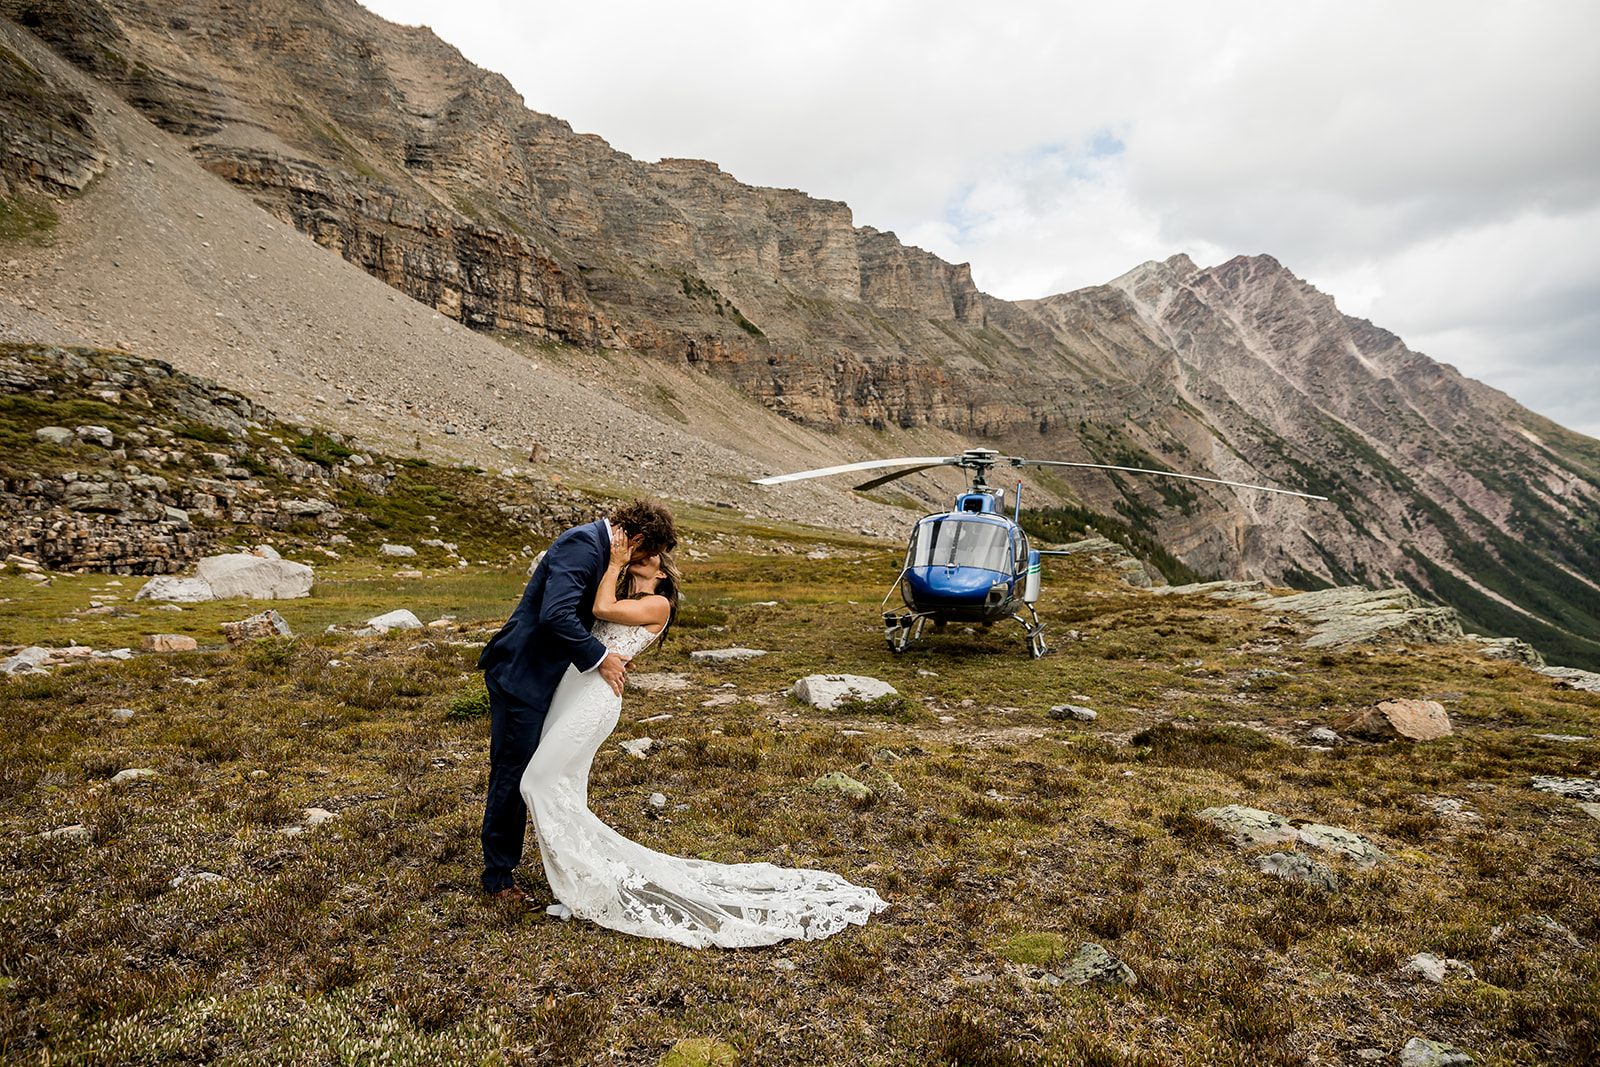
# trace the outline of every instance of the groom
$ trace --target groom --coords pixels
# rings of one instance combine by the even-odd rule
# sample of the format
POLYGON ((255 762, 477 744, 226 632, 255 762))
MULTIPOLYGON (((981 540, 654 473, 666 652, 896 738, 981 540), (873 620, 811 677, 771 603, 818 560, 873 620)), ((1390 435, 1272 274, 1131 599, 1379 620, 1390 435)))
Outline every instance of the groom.
POLYGON ((569 663, 582 672, 597 671, 620 697, 628 662, 591 635, 593 601, 611 554, 614 537, 625 537, 635 561, 673 549, 677 540, 671 512, 658 501, 638 500, 615 509, 610 517, 570 529, 556 539, 535 569, 516 610, 484 649, 477 666, 484 671, 491 712, 490 769, 482 831, 484 862, 482 890, 497 898, 525 902, 525 893, 514 884, 512 873, 521 859, 527 814, 519 789, 521 776, 538 744, 551 699, 569 663))

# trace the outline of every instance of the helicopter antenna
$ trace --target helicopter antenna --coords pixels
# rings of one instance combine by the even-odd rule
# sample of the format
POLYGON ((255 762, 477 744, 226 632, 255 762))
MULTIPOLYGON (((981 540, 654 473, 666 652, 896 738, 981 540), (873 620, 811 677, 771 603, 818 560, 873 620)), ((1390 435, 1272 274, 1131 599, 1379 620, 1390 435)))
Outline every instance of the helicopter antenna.
POLYGON ((1035 460, 1013 457, 1008 461, 1014 466, 1057 466, 1109 470, 1157 475, 1164 477, 1198 481, 1256 490, 1317 500, 1326 501, 1328 497, 1319 495, 1278 488, 1173 472, 1131 467, 1066 461, 1035 460))

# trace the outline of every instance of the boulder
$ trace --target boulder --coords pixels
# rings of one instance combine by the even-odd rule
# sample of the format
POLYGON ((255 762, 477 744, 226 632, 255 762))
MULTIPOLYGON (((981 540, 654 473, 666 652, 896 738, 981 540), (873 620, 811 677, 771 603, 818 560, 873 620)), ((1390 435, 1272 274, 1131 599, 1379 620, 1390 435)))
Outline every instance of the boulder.
POLYGON ((423 629, 423 624, 409 609, 397 609, 366 621, 366 627, 379 633, 386 633, 393 629, 423 629))
POLYGON ((203 558, 197 566, 198 576, 209 584, 216 599, 225 599, 239 597, 250 599, 289 599, 309 596, 314 576, 312 569, 307 565, 285 560, 269 560, 244 552, 203 558))
POLYGON ((1305 824, 1298 828, 1299 837, 1305 843, 1315 848, 1342 853, 1354 862, 1358 867, 1369 868, 1388 861, 1390 857, 1370 841, 1359 834, 1344 829, 1321 824, 1305 824))
POLYGON ((1195 817, 1219 827, 1235 844, 1248 847, 1261 846, 1293 845, 1300 841, 1299 835, 1287 819, 1273 813, 1238 805, 1229 805, 1219 808, 1208 808, 1195 813, 1195 817))
POLYGON ((1438 701, 1401 699, 1381 702, 1374 707, 1360 709, 1340 719, 1336 724, 1337 729, 1344 734, 1380 741, 1402 737, 1412 740, 1430 740, 1451 735, 1452 726, 1445 708, 1438 701))
POLYGON ((734 662, 762 657, 766 655, 767 651, 738 647, 730 647, 721 649, 693 651, 690 655, 691 662, 702 663, 719 663, 734 662))
POLYGON ((135 595, 134 600, 156 600, 188 603, 210 601, 218 598, 209 583, 202 578, 182 578, 170 575, 158 575, 150 579, 135 595))
POLYGON ((197 641, 193 638, 185 635, 165 634, 144 635, 140 646, 146 652, 170 652, 193 651, 197 649, 197 641))
POLYGON ((843 702, 849 700, 869 701, 885 696, 898 695, 898 691, 887 683, 870 677, 845 674, 823 675, 808 675, 794 683, 791 691, 794 696, 811 706, 824 710, 834 710, 843 702))
POLYGON ((221 627, 230 644, 237 644, 247 641, 268 638, 292 636, 290 627, 280 614, 273 610, 269 610, 236 622, 223 623, 221 627))

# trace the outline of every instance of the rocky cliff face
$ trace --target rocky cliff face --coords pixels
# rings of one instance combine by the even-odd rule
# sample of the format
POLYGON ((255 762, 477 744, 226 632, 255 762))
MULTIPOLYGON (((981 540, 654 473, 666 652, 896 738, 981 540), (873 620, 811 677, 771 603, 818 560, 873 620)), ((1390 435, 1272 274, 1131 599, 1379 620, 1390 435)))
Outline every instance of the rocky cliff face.
MULTIPOLYGON (((148 0, 0 0, 11 33, 30 32, 180 139, 207 169, 246 191, 265 209, 405 293, 476 330, 636 352, 731 382, 787 418, 815 427, 942 427, 1023 455, 1155 467, 1326 493, 1329 505, 1186 482, 1073 472, 1041 480, 1041 489, 1149 529, 1198 571, 1311 583, 1404 580, 1460 607, 1471 622, 1600 660, 1600 445, 1555 426, 1338 308, 1269 257, 1241 258, 1204 270, 1183 258, 1145 265, 1107 285, 1016 304, 978 292, 968 271, 854 221, 848 206, 790 190, 749 187, 707 161, 671 159, 645 164, 526 106, 503 78, 476 68, 426 30, 391 26, 348 0, 196 0, 178 8, 148 0)), ((97 149, 66 87, 38 87, 18 65, 0 63, 0 119, 32 135, 9 142, 4 167, 14 180, 76 189, 96 171, 97 149)))

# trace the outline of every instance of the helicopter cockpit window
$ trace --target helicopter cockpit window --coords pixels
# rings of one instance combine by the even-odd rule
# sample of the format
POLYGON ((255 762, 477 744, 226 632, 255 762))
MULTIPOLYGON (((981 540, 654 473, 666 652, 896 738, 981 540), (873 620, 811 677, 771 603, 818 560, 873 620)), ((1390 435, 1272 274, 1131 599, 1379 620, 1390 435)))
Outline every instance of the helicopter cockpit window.
POLYGON ((936 517, 923 520, 916 528, 910 548, 910 567, 959 566, 976 567, 1005 573, 1010 571, 1010 541, 1007 528, 997 523, 936 517))

